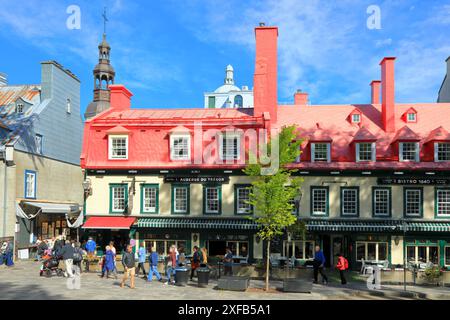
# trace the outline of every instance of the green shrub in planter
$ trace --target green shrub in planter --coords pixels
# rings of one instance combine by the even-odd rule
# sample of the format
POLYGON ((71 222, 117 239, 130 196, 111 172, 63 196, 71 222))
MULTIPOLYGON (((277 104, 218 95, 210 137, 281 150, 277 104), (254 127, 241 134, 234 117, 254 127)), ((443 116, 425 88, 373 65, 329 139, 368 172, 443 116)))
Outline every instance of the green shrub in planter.
POLYGON ((439 285, 439 281, 442 275, 443 275, 443 271, 438 267, 440 266, 433 266, 425 269, 422 275, 423 280, 424 279, 429 283, 435 284, 439 285))

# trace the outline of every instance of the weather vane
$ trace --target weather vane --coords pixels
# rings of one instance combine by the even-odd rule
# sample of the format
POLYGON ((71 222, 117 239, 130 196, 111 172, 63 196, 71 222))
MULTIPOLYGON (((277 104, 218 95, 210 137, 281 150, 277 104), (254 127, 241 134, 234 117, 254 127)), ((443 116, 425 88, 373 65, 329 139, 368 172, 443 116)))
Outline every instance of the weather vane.
POLYGON ((104 20, 104 34, 106 34, 106 22, 108 22, 108 20, 106 14, 106 7, 104 7, 104 11, 102 15, 102 16, 104 20))

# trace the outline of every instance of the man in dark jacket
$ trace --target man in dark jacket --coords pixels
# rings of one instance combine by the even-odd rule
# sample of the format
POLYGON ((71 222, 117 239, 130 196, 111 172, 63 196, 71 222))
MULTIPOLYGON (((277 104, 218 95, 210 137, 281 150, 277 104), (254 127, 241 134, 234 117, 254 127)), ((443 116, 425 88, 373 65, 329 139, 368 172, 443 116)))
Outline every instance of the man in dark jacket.
POLYGON ((73 272, 73 264, 74 248, 69 240, 66 240, 64 245, 61 249, 59 253, 63 260, 64 260, 65 268, 65 276, 68 277, 72 278, 74 277, 73 272))
POLYGON ((135 271, 135 258, 133 253, 132 252, 132 246, 128 245, 126 249, 126 251, 123 255, 122 259, 122 263, 124 268, 124 275, 120 285, 123 289, 125 283, 129 276, 130 278, 130 288, 134 289, 135 287, 134 283, 135 271))
POLYGON ((314 283, 318 283, 318 273, 320 272, 322 279, 323 284, 327 284, 328 280, 326 275, 324 274, 323 270, 326 260, 322 250, 321 250, 320 246, 316 246, 315 249, 315 253, 313 265, 314 271, 314 283))

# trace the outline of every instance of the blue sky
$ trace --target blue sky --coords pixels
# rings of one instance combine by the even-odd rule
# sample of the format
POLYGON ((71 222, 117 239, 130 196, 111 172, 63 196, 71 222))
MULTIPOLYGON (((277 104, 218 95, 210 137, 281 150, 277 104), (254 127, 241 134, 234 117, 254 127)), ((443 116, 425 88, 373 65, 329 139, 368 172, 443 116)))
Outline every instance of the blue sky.
POLYGON ((309 92, 312 104, 368 103, 370 99, 369 82, 380 77, 379 61, 385 56, 396 56, 396 101, 401 102, 434 102, 446 71, 445 59, 450 55, 450 1, 406 1, 396 0, 380 1, 342 0, 338 1, 288 0, 246 1, 230 0, 226 1, 200 0, 191 1, 159 0, 146 1, 116 0, 89 1, 33 0, 21 1, 0 0, 0 72, 7 73, 11 84, 39 83, 40 79, 40 60, 56 60, 76 74, 82 81, 81 97, 83 113, 92 96, 92 70, 97 61, 97 46, 103 32, 102 13, 104 5, 108 7, 109 22, 107 26, 108 40, 112 47, 111 57, 116 73, 116 83, 124 83, 134 94, 133 107, 203 107, 203 92, 213 90, 223 83, 225 65, 234 65, 236 85, 252 85, 254 62, 254 27, 260 22, 279 26, 279 101, 292 102, 292 94, 297 88, 309 92), (81 10, 81 30, 66 29, 68 5, 78 5, 81 10), (367 29, 366 22, 369 16, 366 11, 369 5, 378 5, 381 10, 381 29, 367 29))

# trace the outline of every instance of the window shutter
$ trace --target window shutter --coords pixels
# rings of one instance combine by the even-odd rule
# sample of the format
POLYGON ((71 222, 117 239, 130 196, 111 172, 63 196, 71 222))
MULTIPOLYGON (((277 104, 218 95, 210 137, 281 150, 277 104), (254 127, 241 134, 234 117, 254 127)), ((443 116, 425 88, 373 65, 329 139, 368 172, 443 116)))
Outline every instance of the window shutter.
POLYGON ((420 146, 419 142, 416 142, 416 149, 415 160, 416 162, 420 162, 420 146))
POLYGON ((311 143, 311 162, 314 162, 315 160, 315 143, 311 143))
POLYGON ((360 143, 356 143, 356 152, 355 150, 356 156, 356 161, 360 161, 360 143))
POLYGON ((436 141, 434 144, 434 160, 435 162, 439 161, 438 158, 438 144, 436 141))
POLYGON ((331 144, 329 143, 327 143, 327 162, 331 162, 331 144))
POLYGON ((399 160, 402 161, 403 161, 403 143, 399 143, 399 160))
POLYGON ((371 145, 372 153, 372 161, 375 162, 376 160, 376 143, 373 142, 371 145))

